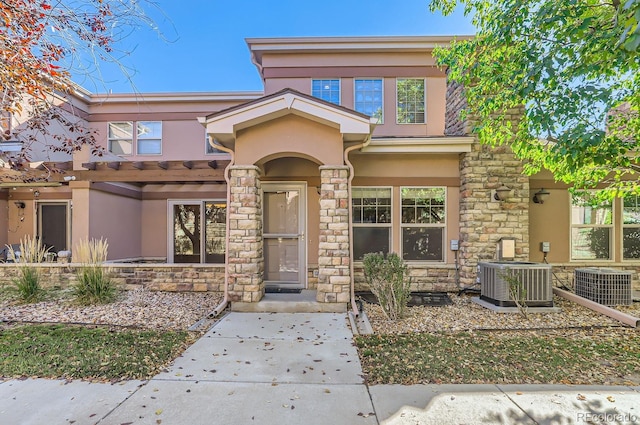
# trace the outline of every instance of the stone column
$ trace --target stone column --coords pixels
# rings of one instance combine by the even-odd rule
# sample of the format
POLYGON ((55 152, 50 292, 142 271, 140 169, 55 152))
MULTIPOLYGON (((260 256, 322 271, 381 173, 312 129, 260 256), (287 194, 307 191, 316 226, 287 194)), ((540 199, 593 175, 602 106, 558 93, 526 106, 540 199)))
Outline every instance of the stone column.
POLYGON ((231 193, 227 210, 229 217, 229 252, 227 252, 229 272, 229 296, 231 301, 242 302, 259 302, 264 294, 264 288, 263 273, 264 267, 262 225, 262 206, 260 188, 260 169, 255 166, 231 166, 230 189, 231 193))
POLYGON ((319 243, 318 262, 319 269, 317 289, 317 301, 327 303, 349 303, 351 278, 350 273, 349 207, 348 198, 348 167, 340 165, 338 166, 320 166, 321 179, 319 243))
POLYGON ((508 146, 493 148, 475 142, 470 153, 462 154, 460 160, 460 242, 461 286, 466 287, 475 283, 477 274, 477 262, 497 259, 497 242, 504 237, 515 238, 516 260, 526 262, 529 258, 529 177, 523 174, 523 163, 516 159, 508 146), (511 189, 511 193, 506 201, 496 201, 493 197, 495 190, 504 184, 511 189))

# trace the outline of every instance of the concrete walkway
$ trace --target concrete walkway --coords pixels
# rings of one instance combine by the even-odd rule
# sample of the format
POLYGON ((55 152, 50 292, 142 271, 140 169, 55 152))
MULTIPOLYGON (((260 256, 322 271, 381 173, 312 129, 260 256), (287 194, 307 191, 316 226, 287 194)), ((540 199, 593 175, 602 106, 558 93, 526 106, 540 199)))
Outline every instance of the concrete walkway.
POLYGON ((367 387, 364 383, 360 364, 345 314, 315 313, 230 313, 192 346, 165 371, 147 382, 131 381, 112 385, 48 380, 12 380, 0 383, 0 425, 94 424, 107 425, 138 424, 190 425, 205 424, 472 424, 481 423, 556 424, 605 423, 640 424, 640 387, 501 386, 495 385, 383 385, 367 387))

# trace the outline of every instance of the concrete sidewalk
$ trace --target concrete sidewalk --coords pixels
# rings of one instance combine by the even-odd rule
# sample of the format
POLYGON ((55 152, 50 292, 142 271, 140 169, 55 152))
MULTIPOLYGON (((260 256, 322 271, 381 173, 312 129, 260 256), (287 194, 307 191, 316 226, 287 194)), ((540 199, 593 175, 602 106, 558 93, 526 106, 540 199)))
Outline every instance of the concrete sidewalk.
POLYGON ((640 388, 622 387, 521 386, 483 385, 381 385, 368 387, 364 384, 361 367, 345 314, 312 313, 231 313, 221 320, 166 370, 147 382, 131 381, 112 385, 48 380, 12 380, 0 383, 0 425, 97 424, 104 425, 141 424, 188 425, 207 424, 424 424, 529 423, 554 424, 607 423, 640 424, 640 388))

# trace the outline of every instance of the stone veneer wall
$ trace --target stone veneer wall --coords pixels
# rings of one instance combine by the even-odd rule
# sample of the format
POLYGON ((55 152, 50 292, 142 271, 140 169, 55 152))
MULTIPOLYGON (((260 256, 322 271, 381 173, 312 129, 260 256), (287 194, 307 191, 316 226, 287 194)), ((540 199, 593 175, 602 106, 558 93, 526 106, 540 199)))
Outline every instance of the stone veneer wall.
POLYGON ((448 136, 465 136, 471 133, 470 123, 468 121, 460 119, 460 112, 468 105, 464 93, 464 89, 462 85, 456 82, 448 81, 447 85, 445 117, 445 130, 444 134, 448 136))
POLYGON ((349 228, 348 167, 344 166, 321 166, 320 223, 319 236, 317 302, 340 303, 347 303, 350 298, 350 251, 349 228))
MULTIPOLYGON (((451 264, 414 264, 408 263, 408 275, 411 280, 411 291, 420 292, 430 291, 447 292, 455 292, 460 289, 456 281, 456 274, 455 265, 451 264)), ((361 264, 356 264, 354 268, 355 291, 369 291, 370 289, 364 277, 364 270, 361 264)))
POLYGON ((264 268, 262 227, 262 203, 260 189, 260 169, 255 166, 232 166, 230 184, 231 193, 228 206, 229 222, 229 250, 228 254, 229 290, 230 301, 251 302, 258 302, 264 295, 265 288, 263 277, 264 268))
MULTIPOLYGON (((174 292, 191 291, 200 292, 205 291, 220 292, 224 291, 224 265, 162 264, 131 264, 121 265, 107 264, 103 266, 108 269, 114 281, 127 290, 144 289, 156 291, 169 291, 174 292)), ((41 281, 46 288, 57 287, 65 288, 77 282, 76 271, 79 265, 73 264, 44 263, 39 268, 41 275, 41 281)), ((14 263, 0 264, 0 285, 11 285, 13 280, 18 277, 18 269, 14 263)))

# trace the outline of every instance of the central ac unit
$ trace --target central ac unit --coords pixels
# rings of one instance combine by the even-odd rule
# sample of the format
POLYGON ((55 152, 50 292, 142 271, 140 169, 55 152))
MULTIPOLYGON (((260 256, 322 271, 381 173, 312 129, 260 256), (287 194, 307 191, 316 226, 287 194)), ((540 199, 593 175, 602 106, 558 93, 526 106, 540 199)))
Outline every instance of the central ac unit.
POLYGON ((551 265, 547 264, 528 262, 512 262, 503 261, 499 262, 478 262, 478 270, 481 289, 480 298, 497 306, 506 307, 513 307, 517 305, 510 293, 510 287, 509 280, 514 279, 521 284, 520 288, 524 291, 523 300, 528 307, 553 307, 553 297, 551 273, 551 265))
POLYGON ((603 305, 611 306, 620 305, 631 305, 633 301, 632 298, 632 272, 606 268, 580 268, 575 270, 574 274, 576 295, 580 296, 603 305))

